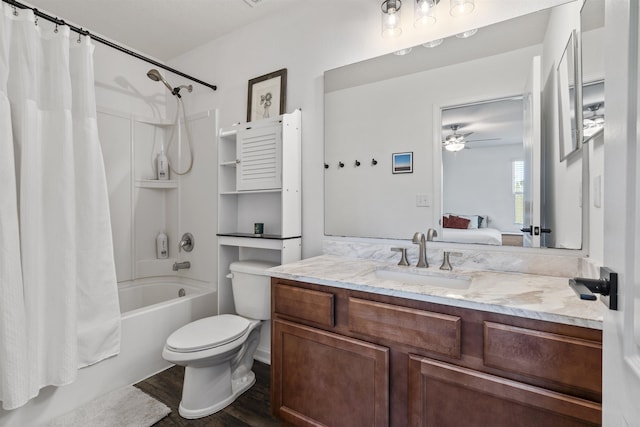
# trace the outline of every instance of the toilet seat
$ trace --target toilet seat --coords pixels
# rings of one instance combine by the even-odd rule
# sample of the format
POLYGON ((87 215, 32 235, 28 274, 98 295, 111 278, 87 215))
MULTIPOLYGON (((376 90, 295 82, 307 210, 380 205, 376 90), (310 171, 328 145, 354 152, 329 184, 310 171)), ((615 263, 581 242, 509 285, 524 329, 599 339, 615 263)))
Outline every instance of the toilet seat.
POLYGON ((166 347, 172 351, 183 353, 196 352, 221 346, 232 342, 244 335, 251 325, 251 321, 240 316, 227 314, 204 318, 185 325, 171 334, 166 341, 166 347))

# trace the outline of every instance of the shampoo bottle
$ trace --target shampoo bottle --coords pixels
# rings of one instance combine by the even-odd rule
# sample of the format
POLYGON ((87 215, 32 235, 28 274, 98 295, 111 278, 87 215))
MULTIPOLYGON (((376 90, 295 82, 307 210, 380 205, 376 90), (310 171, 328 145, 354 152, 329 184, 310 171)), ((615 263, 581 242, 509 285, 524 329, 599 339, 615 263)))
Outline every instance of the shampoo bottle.
POLYGON ((168 161, 166 156, 164 152, 164 146, 161 146, 161 150, 157 157, 157 180, 169 180, 169 174, 168 161))
POLYGON ((156 239, 156 254, 158 259, 164 259, 168 258, 168 240, 167 236, 164 232, 160 232, 156 239))

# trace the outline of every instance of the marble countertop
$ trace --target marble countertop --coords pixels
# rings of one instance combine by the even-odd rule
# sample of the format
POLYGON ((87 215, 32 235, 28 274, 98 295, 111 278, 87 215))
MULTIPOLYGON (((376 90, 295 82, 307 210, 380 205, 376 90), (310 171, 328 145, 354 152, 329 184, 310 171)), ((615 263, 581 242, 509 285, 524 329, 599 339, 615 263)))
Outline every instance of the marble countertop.
POLYGON ((567 278, 531 274, 455 269, 451 272, 441 270, 433 265, 429 268, 402 267, 395 264, 372 260, 339 257, 330 255, 323 255, 268 269, 267 274, 274 277, 405 298, 459 307, 498 313, 565 324, 592 328, 601 330, 605 305, 599 301, 582 301, 569 286, 567 278), (414 280, 398 280, 379 277, 375 272, 380 269, 401 272, 412 272, 423 275, 472 279, 468 289, 453 289, 411 282, 414 280))

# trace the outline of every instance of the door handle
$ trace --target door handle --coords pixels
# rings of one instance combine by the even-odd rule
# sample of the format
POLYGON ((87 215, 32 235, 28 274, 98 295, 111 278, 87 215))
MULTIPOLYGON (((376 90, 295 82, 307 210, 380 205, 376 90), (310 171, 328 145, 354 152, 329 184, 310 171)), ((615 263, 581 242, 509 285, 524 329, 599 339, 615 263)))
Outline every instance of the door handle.
POLYGON ((573 278, 569 279, 569 285, 580 298, 580 299, 592 301, 597 299, 595 293, 601 294, 603 302, 608 306, 610 310, 618 310, 618 285, 617 274, 610 269, 605 267, 600 267, 600 279, 578 278, 573 278))
POLYGON ((531 235, 533 235, 533 226, 531 225, 527 227, 525 227, 520 229, 521 232, 527 233, 531 235))

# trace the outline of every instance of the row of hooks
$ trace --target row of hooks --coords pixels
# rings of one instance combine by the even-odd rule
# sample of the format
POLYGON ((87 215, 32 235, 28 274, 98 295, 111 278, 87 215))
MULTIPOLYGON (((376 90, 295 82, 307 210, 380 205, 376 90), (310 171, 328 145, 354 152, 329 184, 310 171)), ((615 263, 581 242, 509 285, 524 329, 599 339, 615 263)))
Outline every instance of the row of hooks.
MULTIPOLYGON (((379 163, 378 162, 375 158, 371 158, 371 166, 375 166, 379 163)), ((344 168, 346 166, 345 165, 342 161, 338 161, 337 165, 339 169, 340 168, 344 168)), ((354 164, 354 167, 358 167, 362 165, 360 161, 356 159, 353 164, 354 164)), ((328 163, 324 163, 324 168, 327 169, 330 167, 328 163)))
MULTIPOLYGON (((58 34, 59 30, 59 25, 65 26, 66 25, 65 21, 55 18, 55 24, 54 33, 58 34)), ((81 36, 83 35, 87 36, 91 34, 87 31, 80 27, 78 34, 77 43, 81 43, 81 36)), ((39 17, 37 8, 33 8, 34 18, 34 22, 35 26, 38 26, 39 17)), ((18 8, 15 4, 11 4, 13 11, 13 16, 19 16, 18 8)))

